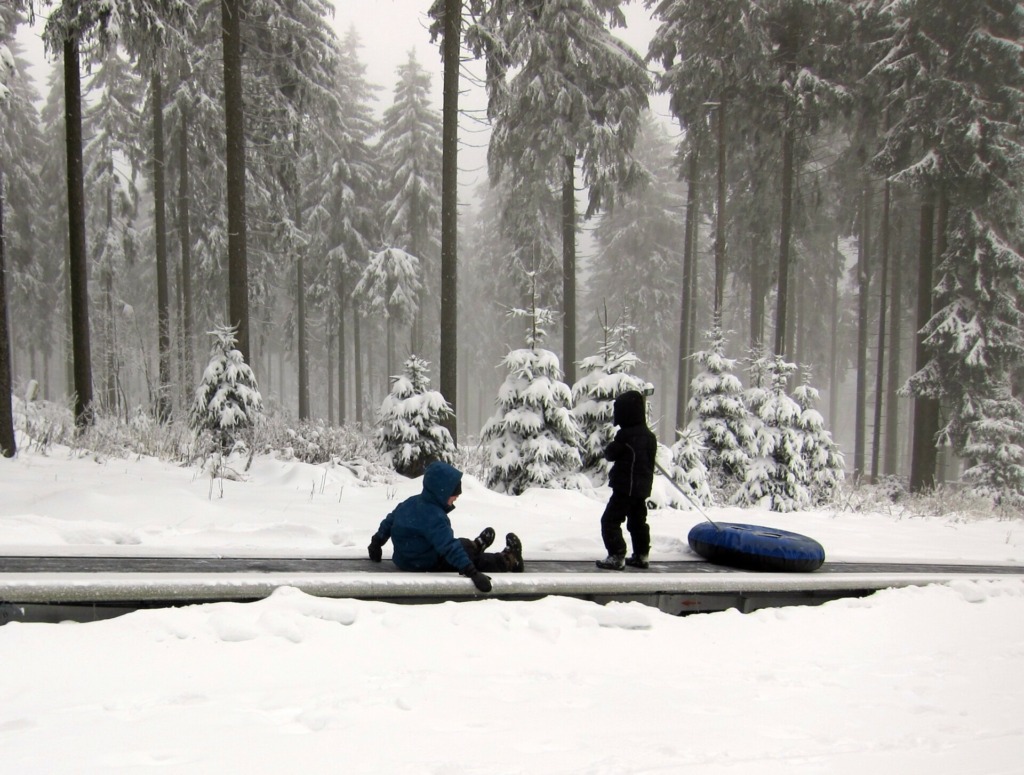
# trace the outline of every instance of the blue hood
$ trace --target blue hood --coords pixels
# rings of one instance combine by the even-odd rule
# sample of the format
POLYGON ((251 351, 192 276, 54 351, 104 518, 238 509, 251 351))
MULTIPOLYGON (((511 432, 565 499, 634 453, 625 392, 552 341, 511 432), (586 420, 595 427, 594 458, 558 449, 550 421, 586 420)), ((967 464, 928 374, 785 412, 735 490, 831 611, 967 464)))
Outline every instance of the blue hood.
POLYGON ((426 468, 423 479, 423 494, 445 510, 449 510, 448 500, 459 485, 463 476, 462 472, 445 462, 433 462, 426 468))

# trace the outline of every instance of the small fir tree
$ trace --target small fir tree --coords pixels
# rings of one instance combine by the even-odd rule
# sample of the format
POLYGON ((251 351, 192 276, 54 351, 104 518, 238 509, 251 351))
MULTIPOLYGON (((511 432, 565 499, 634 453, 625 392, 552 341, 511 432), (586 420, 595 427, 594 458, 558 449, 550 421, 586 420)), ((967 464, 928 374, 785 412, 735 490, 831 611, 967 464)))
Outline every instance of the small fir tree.
POLYGON ((209 333, 213 338, 209 361, 189 411, 189 425, 196 433, 211 432, 218 449, 222 452, 229 452, 234 445, 240 432, 255 426, 262 416, 262 398, 253 372, 245 362, 242 354, 235 346, 237 342, 234 327, 220 325, 209 333))
POLYGON ((694 417, 689 426, 697 432, 706 451, 709 485, 715 493, 728 498, 744 478, 749 459, 748 452, 754 441, 752 418, 744 403, 742 384, 733 372, 737 362, 725 356, 725 336, 718 323, 706 334, 709 344, 708 349, 696 352, 693 357, 701 372, 692 380, 689 408, 694 417))
POLYGON ((631 372, 640 361, 627 345, 628 336, 636 329, 628 324, 608 325, 607 311, 602 325, 604 339, 597 355, 583 359, 579 364, 583 375, 572 387, 572 413, 580 429, 581 437, 580 451, 584 473, 596 485, 606 484, 610 463, 604 459, 604 451, 614 438, 613 411, 615 398, 630 390, 644 391, 645 382, 631 372))
POLYGON ((815 407, 819 398, 818 390, 809 385, 805 374, 803 383, 795 389, 793 396, 801 411, 796 425, 803 434, 803 456, 806 466, 807 486, 810 492, 812 505, 819 506, 829 503, 834 499, 840 485, 845 477, 843 456, 828 430, 824 426, 824 419, 815 407))
POLYGON ((972 491, 993 499, 996 504, 1009 506, 1017 510, 1024 509, 1024 406, 1007 387, 993 391, 993 395, 980 398, 974 418, 968 423, 964 454, 971 463, 962 476, 969 484, 972 491))
POLYGON ((694 501, 701 506, 710 506, 714 502, 709 482, 708 470, 704 461, 706 452, 701 435, 695 428, 692 427, 677 431, 678 440, 670 447, 671 465, 669 472, 674 483, 694 501))
POLYGON ((488 445, 490 467, 486 486, 497 491, 518 495, 530 487, 583 487, 587 482, 578 472, 582 463, 578 449, 579 429, 569 407, 571 399, 569 387, 563 382, 557 355, 539 346, 546 335, 543 326, 551 323, 553 316, 551 311, 534 306, 530 311, 515 309, 510 313, 513 317, 526 317, 530 319, 526 348, 511 351, 502 362, 509 373, 498 394, 496 414, 484 425, 481 440, 488 445))
POLYGON ((743 482, 732 500, 741 505, 764 505, 774 511, 787 512, 805 508, 811 504, 811 495, 807 486, 808 476, 807 466, 803 456, 804 434, 798 426, 802 408, 787 394, 788 381, 797 367, 776 354, 754 358, 751 368, 751 385, 745 393, 745 402, 755 421, 752 425, 754 432, 748 451, 749 458, 743 482))
POLYGON ((450 406, 439 391, 429 390, 428 362, 412 354, 404 363, 404 374, 393 378, 392 389, 381 405, 378 416, 377 445, 388 463, 400 474, 410 477, 420 476, 428 464, 435 461, 453 463, 457 450, 449 432, 443 424, 452 414, 450 406))

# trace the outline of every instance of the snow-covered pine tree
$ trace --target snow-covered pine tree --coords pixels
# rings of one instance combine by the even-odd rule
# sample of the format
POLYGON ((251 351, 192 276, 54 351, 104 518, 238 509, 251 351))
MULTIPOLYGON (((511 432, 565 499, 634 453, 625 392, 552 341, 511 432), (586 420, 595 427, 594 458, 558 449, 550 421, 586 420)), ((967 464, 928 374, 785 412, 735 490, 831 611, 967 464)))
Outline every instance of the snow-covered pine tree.
POLYGON ((424 352, 424 330, 431 330, 438 316, 436 300, 440 299, 439 281, 442 137, 442 116, 431 104, 431 76, 417 61, 414 50, 410 50, 407 61, 398 67, 393 103, 384 113, 381 135, 377 150, 383 169, 382 197, 384 206, 384 228, 388 244, 399 247, 420 258, 423 281, 413 327, 411 347, 414 352, 424 352), (433 321, 425 327, 423 318, 429 312, 424 308, 426 299, 431 300, 428 320, 433 321))
POLYGON ((10 327, 10 320, 19 320, 22 335, 45 354, 53 347, 54 315, 18 315, 19 311, 12 302, 15 297, 28 309, 58 311, 60 307, 46 299, 45 294, 54 292, 45 284, 45 270, 55 262, 43 248, 43 232, 57 231, 56 227, 47 229, 37 228, 43 201, 38 160, 45 157, 38 112, 35 106, 39 98, 31 79, 10 76, 28 71, 29 63, 20 56, 20 47, 14 36, 22 17, 9 8, 0 10, 0 118, 0 212, 0 310, 0 453, 11 458, 16 452, 15 424, 12 406, 12 349, 17 344, 10 327))
POLYGON ((982 397, 976 401, 976 418, 970 422, 966 442, 963 447, 963 454, 971 463, 962 475, 976 493, 993 498, 996 504, 1008 506, 1019 511, 1024 509, 1024 405, 1005 387, 993 395, 982 397))
MULTIPOLYGON (((940 398, 948 408, 948 423, 940 429, 939 440, 966 458, 973 489, 1000 502, 1003 495, 1021 497, 1019 447, 1024 436, 1021 399, 1013 394, 1011 383, 1024 355, 1024 282, 1024 255, 1019 234, 981 215, 980 210, 958 210, 952 217, 947 249, 938 270, 941 276, 936 289, 936 303, 941 306, 923 330, 935 357, 907 382, 912 394, 940 398)), ((1002 216, 1010 221, 1020 206, 1006 203, 1002 216)))
POLYGON ((628 347, 628 337, 635 327, 623 322, 609 325, 607 309, 602 324, 603 340, 597 355, 584 358, 579 364, 583 375, 572 387, 572 412, 581 432, 580 451, 584 472, 596 486, 606 483, 610 464, 604 458, 604 451, 615 436, 613 421, 614 398, 630 390, 644 391, 645 381, 631 373, 640 360, 628 347))
POLYGON ((665 129, 653 113, 645 112, 642 117, 641 130, 634 153, 637 162, 644 171, 641 183, 616 198, 615 208, 603 214, 594 233, 600 251, 590 266, 586 283, 586 298, 589 308, 598 309, 604 299, 614 300, 631 311, 634 331, 630 336, 632 347, 648 364, 665 363, 677 354, 674 347, 678 334, 678 312, 680 296, 679 271, 682 256, 683 228, 679 215, 686 207, 672 159, 675 148, 665 129))
POLYGON ((845 477, 843 456, 828 430, 824 427, 824 419, 815 407, 819 398, 818 390, 810 385, 805 373, 803 383, 794 390, 793 397, 801 411, 796 425, 803 434, 803 449, 802 453, 806 467, 806 483, 810 492, 812 505, 817 506, 825 505, 833 500, 840 485, 845 477))
POLYGON ((449 405, 440 392, 429 389, 428 363, 414 354, 405 361, 403 375, 394 377, 391 391, 382 403, 378 415, 377 443, 387 462, 400 474, 410 477, 420 476, 428 464, 435 461, 454 462, 457 450, 449 432, 442 423, 452 414, 449 405))
POLYGON ((88 242, 97 250, 91 260, 91 271, 100 291, 101 314, 97 316, 98 349, 97 361, 102 362, 100 384, 96 397, 104 410, 117 413, 124 396, 118 389, 129 354, 118 327, 125 305, 121 300, 132 297, 125 286, 130 275, 126 270, 132 263, 140 239, 132 225, 139 198, 138 183, 142 153, 138 140, 143 87, 140 77, 119 48, 110 46, 104 53, 88 86, 88 103, 83 116, 83 135, 89 139, 83 152, 86 190, 92 191, 102 206, 87 209, 88 242))
POLYGON ((670 449, 671 455, 671 463, 668 471, 675 483, 691 498, 700 505, 709 506, 714 502, 709 482, 709 473, 704 460, 706 452, 701 435, 693 426, 677 431, 677 440, 670 449))
POLYGON ((387 339, 387 357, 388 373, 392 373, 395 354, 395 326, 410 326, 416 313, 421 285, 421 266, 419 258, 397 247, 388 247, 380 251, 370 253, 369 260, 353 293, 368 311, 384 316, 387 339))
POLYGON ((253 427, 262 417, 262 398, 252 369, 246 364, 241 352, 235 347, 237 343, 234 327, 219 325, 209 333, 213 338, 209 361, 194 397, 189 414, 189 426, 198 433, 209 431, 217 447, 222 453, 230 452, 240 432, 253 427))
MULTIPOLYGON (((487 41, 481 45, 487 64, 488 114, 493 126, 488 148, 488 165, 492 181, 509 180, 517 199, 525 189, 558 189, 562 196, 562 272, 563 345, 569 381, 575 381, 576 339, 575 295, 577 166, 589 199, 586 217, 612 205, 616 192, 630 187, 642 173, 631 157, 642 111, 648 107, 649 79, 641 55, 610 32, 609 25, 625 23, 617 1, 565 0, 555 3, 490 3, 480 17, 487 41)), ((483 42, 478 30, 474 40, 483 42)))
POLYGON ((531 310, 512 309, 511 317, 528 317, 531 323, 526 338, 528 347, 511 351, 502 362, 509 372, 499 391, 496 412, 482 430, 482 442, 487 444, 490 465, 486 486, 497 491, 517 495, 532 487, 586 487, 586 479, 578 473, 581 463, 578 447, 579 431, 570 409, 571 395, 569 387, 563 382, 557 355, 539 346, 547 334, 543 327, 552 323, 553 315, 550 310, 534 306, 531 310))
POLYGON ((751 366, 751 384, 744 394, 745 404, 755 420, 752 426, 754 435, 748 451, 749 459, 743 481, 732 500, 741 505, 763 505, 774 511, 785 512, 806 508, 811 502, 811 494, 806 484, 808 477, 803 452, 804 435, 798 425, 802 408, 787 394, 788 380, 796 369, 796 365, 785 361, 780 355, 763 355, 753 359, 751 366))
POLYGON ((985 433, 1005 427, 1010 445, 1018 430, 1004 426, 1002 420, 1019 413, 1019 406, 998 406, 1011 396, 1011 378, 1021 362, 1023 252, 1020 227, 1020 192, 1023 152, 1020 115, 1024 73, 1020 52, 1024 21, 1019 4, 1011 2, 961 3, 953 0, 878 4, 891 18, 892 37, 885 42, 884 59, 874 70, 886 88, 886 103, 896 107, 873 166, 892 182, 908 185, 921 194, 921 231, 940 224, 934 242, 921 240, 921 284, 933 286, 933 294, 921 294, 919 305, 919 345, 924 349, 904 390, 915 398, 910 487, 913 492, 933 487, 936 470, 935 443, 951 442, 955 451, 964 455, 972 425, 989 420, 978 410, 995 411, 985 433), (931 246, 937 248, 935 274, 930 273, 931 246), (940 429, 939 406, 949 422, 940 429))
POLYGON ((697 431, 706 450, 706 462, 709 478, 709 485, 718 499, 726 500, 743 480, 748 462, 748 451, 754 439, 753 420, 744 403, 742 384, 733 372, 737 362, 725 356, 725 335, 717 322, 707 334, 708 349, 696 352, 692 358, 701 370, 693 380, 689 408, 694 417, 689 426, 697 431))

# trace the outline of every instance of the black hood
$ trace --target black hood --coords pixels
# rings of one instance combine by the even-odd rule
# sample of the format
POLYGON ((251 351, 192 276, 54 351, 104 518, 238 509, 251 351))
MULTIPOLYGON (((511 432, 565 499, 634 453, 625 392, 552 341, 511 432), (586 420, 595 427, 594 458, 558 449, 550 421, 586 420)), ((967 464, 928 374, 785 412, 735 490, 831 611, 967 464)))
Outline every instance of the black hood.
POLYGON ((629 427, 646 424, 645 400, 643 395, 638 391, 632 390, 618 396, 614 401, 613 420, 614 424, 620 427, 629 427))

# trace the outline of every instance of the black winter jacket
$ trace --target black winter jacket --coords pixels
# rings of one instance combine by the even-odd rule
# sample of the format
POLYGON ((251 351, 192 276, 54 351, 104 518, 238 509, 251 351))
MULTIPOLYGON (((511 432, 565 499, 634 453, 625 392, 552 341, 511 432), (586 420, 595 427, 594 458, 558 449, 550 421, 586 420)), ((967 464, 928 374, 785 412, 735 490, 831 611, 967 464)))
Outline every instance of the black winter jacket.
POLYGON ((646 411, 644 395, 637 391, 629 391, 615 398, 613 420, 619 428, 614 439, 605 450, 605 458, 613 463, 609 476, 609 483, 614 494, 644 498, 649 497, 652 489, 657 447, 657 439, 647 426, 645 415, 646 411))

